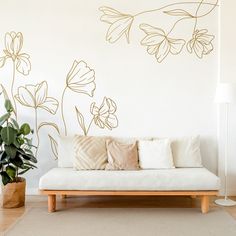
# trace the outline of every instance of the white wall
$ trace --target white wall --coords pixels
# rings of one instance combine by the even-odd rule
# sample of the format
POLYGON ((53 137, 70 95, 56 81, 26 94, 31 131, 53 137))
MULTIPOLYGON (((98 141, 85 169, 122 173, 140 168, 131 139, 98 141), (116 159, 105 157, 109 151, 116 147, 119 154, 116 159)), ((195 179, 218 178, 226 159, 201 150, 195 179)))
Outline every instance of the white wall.
MULTIPOLYGON (((236 20, 235 11, 236 6, 236 2, 228 0, 229 1, 222 1, 221 6, 221 76, 220 78, 221 82, 229 82, 236 83, 236 66, 235 62, 236 48, 235 44, 236 40, 236 35, 235 28, 234 24, 236 20)), ((229 120, 229 135, 230 139, 229 148, 228 171, 228 189, 229 195, 236 195, 236 140, 236 105, 234 104, 230 107, 229 120)), ((224 107, 221 107, 220 120, 219 126, 220 136, 220 141, 219 164, 219 174, 223 181, 224 173, 224 157, 223 153, 224 143, 224 130, 225 125, 224 114, 224 107)))
MULTIPOLYGON (((138 28, 141 23, 147 23, 168 31, 181 16, 172 16, 159 12, 143 15, 134 21, 130 33, 130 44, 127 44, 124 36, 112 45, 104 39, 109 26, 108 24, 99 20, 103 13, 97 9, 105 5, 126 13, 133 14, 150 9, 155 9, 176 1, 131 1, 109 1, 89 0, 85 2, 76 0, 61 1, 55 0, 48 1, 16 0, 9 0, 1 3, 0 14, 1 27, 0 32, 0 50, 4 49, 4 33, 11 31, 22 32, 24 36, 24 44, 22 50, 30 55, 32 69, 26 77, 17 72, 14 88, 15 94, 18 87, 41 82, 45 80, 48 84, 48 96, 55 98, 61 103, 61 97, 65 84, 65 80, 74 60, 84 60, 95 72, 96 91, 92 98, 84 94, 80 94, 67 90, 65 96, 65 117, 70 134, 81 131, 77 122, 74 106, 78 106, 84 114, 85 122, 88 123, 92 116, 89 111, 90 103, 95 102, 100 105, 105 95, 115 101, 117 105, 116 115, 120 125, 111 131, 107 129, 101 129, 94 124, 91 127, 90 135, 144 136, 185 136, 198 134, 202 135, 202 153, 205 165, 213 172, 217 172, 217 111, 213 101, 214 94, 217 81, 218 55, 218 37, 217 10, 198 20, 197 29, 208 29, 209 33, 216 36, 213 42, 214 50, 201 59, 187 51, 185 45, 180 55, 168 55, 162 63, 158 63, 155 58, 147 53, 145 46, 140 45, 140 41, 145 37, 145 33, 138 28)), ((37 189, 39 177, 56 164, 51 150, 48 133, 54 137, 56 133, 51 127, 39 131, 40 143, 38 154, 38 169, 27 174, 28 190, 37 189)), ((170 37, 190 41, 195 21, 192 19, 179 22, 170 37)), ((63 135, 63 128, 60 105, 56 114, 52 115, 44 110, 38 109, 38 123, 47 121, 56 123, 63 135)), ((34 109, 17 104, 20 121, 28 121, 34 128, 35 124, 34 109)), ((12 64, 9 60, 0 71, 1 82, 9 91, 12 78, 12 64)), ((195 14, 198 4, 170 6, 167 10, 172 10, 181 8, 195 14)), ((199 8, 199 14, 203 14, 211 9, 212 5, 205 5, 199 8)), ((37 143, 37 136, 33 138, 37 143)), ((213 5, 215 1, 211 1, 213 5)))

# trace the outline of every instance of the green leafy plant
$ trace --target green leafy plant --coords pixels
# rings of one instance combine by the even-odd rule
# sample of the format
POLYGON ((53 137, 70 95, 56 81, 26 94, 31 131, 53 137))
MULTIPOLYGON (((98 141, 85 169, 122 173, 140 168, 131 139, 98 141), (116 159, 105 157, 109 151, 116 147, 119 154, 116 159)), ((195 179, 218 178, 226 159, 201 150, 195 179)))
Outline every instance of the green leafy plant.
POLYGON ((9 99, 5 99, 5 105, 6 113, 0 117, 0 174, 2 178, 2 183, 5 185, 9 183, 16 182, 20 180, 19 176, 25 173, 31 169, 38 168, 34 164, 38 162, 34 155, 31 149, 34 147, 31 139, 27 138, 28 135, 34 131, 30 128, 29 124, 25 123, 20 126, 16 120, 12 116, 14 110, 12 105, 9 99))

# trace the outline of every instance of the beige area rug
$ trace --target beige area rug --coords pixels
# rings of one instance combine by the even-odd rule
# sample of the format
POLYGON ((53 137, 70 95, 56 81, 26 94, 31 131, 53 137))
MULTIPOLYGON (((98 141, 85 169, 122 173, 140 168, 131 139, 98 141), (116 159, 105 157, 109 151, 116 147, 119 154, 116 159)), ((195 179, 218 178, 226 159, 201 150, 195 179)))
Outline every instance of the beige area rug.
POLYGON ((227 213, 222 210, 212 210, 207 214, 201 214, 199 209, 188 209, 144 208, 83 208, 67 209, 53 213, 47 213, 47 208, 33 208, 26 213, 22 218, 7 231, 4 235, 11 236, 63 236, 67 235, 74 236, 146 236, 220 236, 236 236, 236 221, 227 213))

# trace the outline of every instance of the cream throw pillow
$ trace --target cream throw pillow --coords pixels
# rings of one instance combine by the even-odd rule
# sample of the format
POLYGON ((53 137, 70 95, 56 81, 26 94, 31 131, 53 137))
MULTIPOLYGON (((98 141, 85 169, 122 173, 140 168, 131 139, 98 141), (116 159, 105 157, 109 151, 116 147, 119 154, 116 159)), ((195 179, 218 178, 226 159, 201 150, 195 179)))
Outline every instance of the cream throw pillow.
POLYGON ((73 144, 74 136, 59 136, 57 137, 58 149, 58 167, 60 167, 64 168, 73 167, 74 152, 73 148, 73 144))
POLYGON ((202 167, 202 160, 200 150, 200 138, 199 136, 196 136, 192 137, 188 137, 176 139, 172 140, 171 144, 174 161, 176 167, 202 167))
POLYGON ((101 137, 83 136, 76 135, 74 139, 74 152, 75 150, 74 165, 75 169, 80 170, 104 170, 106 166, 107 162, 106 142, 106 138, 105 137, 101 137))
POLYGON ((140 168, 145 169, 160 169, 175 168, 171 149, 171 143, 169 139, 163 139, 161 140, 155 140, 149 141, 145 140, 141 140, 138 142, 139 154, 139 162, 140 168))
POLYGON ((137 144, 136 141, 134 143, 130 144, 125 143, 117 142, 113 140, 107 140, 106 144, 107 150, 108 159, 108 163, 106 166, 106 170, 135 170, 139 169, 138 160, 137 144))

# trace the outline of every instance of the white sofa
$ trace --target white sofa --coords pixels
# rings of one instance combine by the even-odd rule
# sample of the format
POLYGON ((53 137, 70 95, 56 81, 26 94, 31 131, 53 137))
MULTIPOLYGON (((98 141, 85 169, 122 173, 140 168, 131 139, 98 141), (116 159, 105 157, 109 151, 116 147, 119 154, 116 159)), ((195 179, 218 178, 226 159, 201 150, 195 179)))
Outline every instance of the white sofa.
POLYGON ((73 154, 72 141, 72 137, 70 137, 59 141, 59 154, 58 167, 52 169, 40 178, 39 187, 40 193, 48 195, 48 209, 50 213, 56 210, 56 195, 101 195, 135 195, 139 196, 144 195, 163 195, 196 196, 201 197, 201 209, 203 213, 208 212, 209 206, 209 196, 217 195, 220 185, 220 181, 218 177, 203 167, 193 168, 156 169, 127 171, 120 171, 90 170, 76 171, 73 167, 72 160, 73 154))

